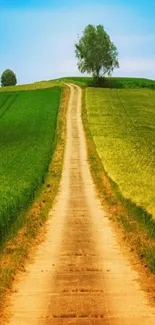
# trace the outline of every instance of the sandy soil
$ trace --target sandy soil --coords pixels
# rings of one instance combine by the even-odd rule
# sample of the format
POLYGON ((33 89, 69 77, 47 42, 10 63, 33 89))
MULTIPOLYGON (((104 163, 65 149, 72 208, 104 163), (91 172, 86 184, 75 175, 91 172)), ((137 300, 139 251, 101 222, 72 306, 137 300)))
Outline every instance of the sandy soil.
POLYGON ((26 271, 15 286, 11 301, 10 321, 9 325, 83 325, 155 325, 155 309, 149 305, 147 297, 140 287, 138 274, 132 267, 128 259, 123 252, 115 234, 96 194, 93 182, 91 177, 87 160, 86 143, 81 118, 81 89, 72 85, 68 113, 67 138, 63 172, 59 192, 54 207, 51 211, 47 229, 46 240, 39 246, 33 263, 28 266, 26 271))

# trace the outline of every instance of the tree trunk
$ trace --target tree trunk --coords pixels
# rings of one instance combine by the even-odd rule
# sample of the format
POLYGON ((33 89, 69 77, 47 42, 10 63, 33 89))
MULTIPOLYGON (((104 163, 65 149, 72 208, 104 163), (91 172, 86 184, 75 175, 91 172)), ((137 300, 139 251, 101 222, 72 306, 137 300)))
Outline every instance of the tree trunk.
POLYGON ((101 70, 97 69, 96 70, 93 75, 94 83, 96 85, 100 84, 99 83, 100 71, 101 70))
POLYGON ((96 73, 96 81, 98 85, 99 82, 99 71, 101 70, 97 70, 96 73))

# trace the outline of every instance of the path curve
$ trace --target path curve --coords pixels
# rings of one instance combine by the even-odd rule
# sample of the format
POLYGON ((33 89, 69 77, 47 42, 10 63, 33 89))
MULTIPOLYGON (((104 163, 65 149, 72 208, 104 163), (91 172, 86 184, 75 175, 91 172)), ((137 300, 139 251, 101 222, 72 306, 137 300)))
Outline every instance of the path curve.
POLYGON ((81 106, 82 92, 79 87, 70 85, 70 98, 68 110, 67 131, 67 137, 63 173, 59 191, 54 208, 50 211, 50 218, 48 222, 46 240, 39 246, 33 264, 29 265, 18 284, 16 284, 14 293, 11 300, 11 317, 9 325, 100 325, 155 325, 155 310, 149 305, 146 295, 141 289, 138 281, 138 275, 132 268, 128 260, 121 251, 117 239, 108 219, 105 215, 95 191, 87 160, 86 143, 81 118, 81 106))

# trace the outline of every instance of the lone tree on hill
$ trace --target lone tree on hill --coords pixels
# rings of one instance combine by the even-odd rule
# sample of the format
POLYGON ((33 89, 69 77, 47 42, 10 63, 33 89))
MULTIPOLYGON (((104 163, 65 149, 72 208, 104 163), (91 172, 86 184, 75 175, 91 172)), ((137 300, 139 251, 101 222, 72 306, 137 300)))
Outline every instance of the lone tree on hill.
POLYGON ((2 87, 9 86, 13 86, 17 84, 17 79, 15 74, 12 70, 8 69, 6 70, 2 73, 1 79, 1 83, 2 87))
POLYGON ((100 77, 104 77, 106 74, 110 76, 114 69, 115 68, 119 68, 118 55, 117 49, 111 40, 109 36, 102 25, 95 26, 91 25, 88 25, 83 32, 83 36, 79 39, 77 44, 75 44, 75 52, 78 59, 78 67, 81 73, 85 72, 94 74, 93 75, 94 80, 98 83, 100 77))

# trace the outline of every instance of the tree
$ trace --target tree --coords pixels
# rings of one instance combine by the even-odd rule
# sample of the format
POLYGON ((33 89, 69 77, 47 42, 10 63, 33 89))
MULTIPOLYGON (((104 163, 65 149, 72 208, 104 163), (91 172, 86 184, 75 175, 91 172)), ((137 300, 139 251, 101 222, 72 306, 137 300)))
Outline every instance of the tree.
POLYGON ((111 40, 109 36, 102 25, 95 26, 91 25, 88 25, 83 32, 83 36, 79 39, 77 44, 75 44, 75 52, 78 59, 78 67, 81 73, 85 72, 93 74, 94 79, 98 82, 100 77, 107 75, 105 74, 111 75, 114 69, 119 67, 118 56, 117 48, 116 47, 111 40))
POLYGON ((1 83, 2 87, 9 86, 13 86, 17 84, 17 79, 15 74, 12 70, 8 69, 6 70, 2 73, 1 79, 1 83))

